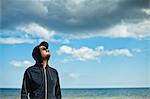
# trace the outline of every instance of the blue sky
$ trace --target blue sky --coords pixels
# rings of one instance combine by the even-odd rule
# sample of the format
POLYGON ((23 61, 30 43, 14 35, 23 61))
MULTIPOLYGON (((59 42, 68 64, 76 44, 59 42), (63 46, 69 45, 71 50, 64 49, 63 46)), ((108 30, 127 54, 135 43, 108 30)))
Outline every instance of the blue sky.
POLYGON ((150 87, 150 57, 149 59, 150 51, 150 40, 149 42, 150 34, 150 15, 149 0, 114 0, 113 2, 109 0, 101 1, 103 0, 57 0, 53 1, 43 0, 3 0, 1 9, 2 15, 1 15, 0 50, 0 88, 21 88, 23 74, 26 68, 30 66, 36 64, 31 55, 33 48, 43 40, 49 42, 49 49, 52 55, 51 59, 49 61, 49 65, 58 70, 60 79, 61 87, 64 88, 88 88, 131 87, 150 87))

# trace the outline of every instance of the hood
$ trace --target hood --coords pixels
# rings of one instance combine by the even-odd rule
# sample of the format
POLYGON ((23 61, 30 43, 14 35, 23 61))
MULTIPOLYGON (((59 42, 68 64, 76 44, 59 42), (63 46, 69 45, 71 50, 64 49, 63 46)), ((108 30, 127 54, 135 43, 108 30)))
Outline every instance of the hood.
POLYGON ((48 48, 48 43, 44 41, 39 44, 40 45, 35 46, 32 52, 32 56, 33 58, 36 62, 37 63, 42 63, 43 61, 40 51, 39 47, 42 46, 46 46, 44 47, 48 48))

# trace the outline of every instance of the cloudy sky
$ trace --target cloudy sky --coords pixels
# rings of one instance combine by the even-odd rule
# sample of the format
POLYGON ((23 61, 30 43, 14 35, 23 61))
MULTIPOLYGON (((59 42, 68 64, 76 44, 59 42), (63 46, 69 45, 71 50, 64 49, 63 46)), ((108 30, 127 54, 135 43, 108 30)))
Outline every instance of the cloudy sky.
POLYGON ((109 87, 146 87, 150 86, 150 46, 150 0, 1 0, 0 11, 0 57, 0 87, 20 88, 21 86, 23 74, 26 68, 27 68, 35 63, 31 55, 33 48, 43 40, 49 42, 49 48, 52 56, 49 62, 49 65, 57 69, 59 73, 61 86, 63 88, 87 88, 92 87, 96 88, 109 87))

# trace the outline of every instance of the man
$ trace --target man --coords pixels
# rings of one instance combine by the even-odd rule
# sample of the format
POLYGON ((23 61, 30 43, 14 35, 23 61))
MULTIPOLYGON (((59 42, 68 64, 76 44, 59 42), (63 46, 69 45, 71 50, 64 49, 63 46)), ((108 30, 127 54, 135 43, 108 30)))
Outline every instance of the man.
POLYGON ((44 41, 43 41, 33 49, 32 55, 34 59, 36 62, 36 64, 26 69, 25 73, 24 74, 22 86, 21 93, 21 99, 28 99, 28 94, 30 98, 31 99, 61 99, 61 93, 59 81, 58 72, 53 68, 48 65, 48 61, 51 55, 49 52, 48 47, 48 43, 44 41))

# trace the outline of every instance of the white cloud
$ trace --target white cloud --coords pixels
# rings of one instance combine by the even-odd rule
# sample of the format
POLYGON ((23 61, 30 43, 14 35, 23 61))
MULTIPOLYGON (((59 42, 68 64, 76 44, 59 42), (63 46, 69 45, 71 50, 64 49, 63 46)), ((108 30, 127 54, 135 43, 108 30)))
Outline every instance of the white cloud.
POLYGON ((58 43, 62 43, 66 44, 69 43, 69 39, 64 38, 66 39, 55 39, 54 37, 55 35, 59 35, 59 33, 56 34, 56 32, 52 30, 49 30, 35 23, 33 23, 26 25, 17 27, 16 30, 18 30, 24 33, 25 31, 25 34, 23 36, 26 38, 33 38, 31 36, 40 38, 38 40, 39 42, 45 40, 51 42, 58 43))
POLYGON ((122 49, 106 50, 105 51, 104 46, 98 46, 94 49, 86 47, 82 47, 78 49, 73 48, 69 46, 64 45, 60 47, 57 53, 58 53, 58 55, 66 54, 70 56, 71 56, 71 58, 65 59, 63 60, 66 62, 74 60, 78 60, 83 61, 96 59, 96 58, 104 56, 125 56, 129 57, 133 56, 131 52, 127 49, 122 49))
POLYGON ((70 43, 70 40, 69 39, 65 39, 61 42, 64 44, 66 44, 70 43))
POLYGON ((69 39, 58 39, 50 38, 52 39, 48 39, 48 41, 57 43, 61 43, 66 44, 70 43, 69 39))
POLYGON ((142 11, 148 15, 150 15, 150 9, 142 9, 142 11))
POLYGON ((132 48, 131 50, 134 52, 141 52, 141 49, 137 48, 132 48))
POLYGON ((96 59, 94 58, 100 54, 95 51, 87 47, 82 47, 79 49, 74 49, 73 53, 72 53, 76 58, 77 56, 79 60, 85 60, 92 59, 96 59))
POLYGON ((86 38, 95 37, 99 37, 97 36, 102 37, 117 38, 127 38, 142 39, 148 37, 150 37, 150 20, 143 20, 143 21, 132 23, 129 22, 127 23, 123 21, 119 24, 119 23, 109 28, 102 30, 92 31, 88 32, 84 32, 80 34, 78 33, 75 34, 77 35, 71 34, 70 33, 71 38, 78 39, 86 38))
POLYGON ((71 61, 75 61, 71 58, 66 58, 64 59, 63 59, 62 63, 66 63, 71 61))
POLYGON ((33 62, 27 60, 21 61, 12 60, 10 63, 12 65, 16 67, 27 67, 33 65, 33 62))
POLYGON ((116 50, 108 51, 104 51, 104 55, 113 56, 117 56, 122 55, 130 57, 133 56, 129 50, 127 49, 114 49, 116 50))
MULTIPOLYGON (((150 23, 148 15, 150 15, 150 9, 148 8, 148 4, 149 4, 148 0, 132 0, 134 1, 128 0, 12 0, 5 0, 5 1, 1 3, 3 4, 2 9, 4 13, 2 14, 3 20, 2 19, 3 29, 10 31, 19 26, 19 29, 23 32, 25 32, 34 36, 46 38, 48 38, 56 34, 54 33, 56 32, 60 32, 64 35, 70 35, 77 38, 84 38, 98 36, 112 37, 137 38, 142 38, 149 37, 150 35, 149 31, 150 27, 149 23, 150 23), (124 19, 125 24, 120 23, 122 19, 123 21, 124 19), (128 5, 128 7, 125 6, 128 5)), ((20 34, 20 31, 16 31, 19 32, 20 34)))
POLYGON ((59 55, 63 53, 71 54, 73 49, 71 47, 67 46, 63 45, 65 46, 61 46, 58 53, 59 55))
POLYGON ((80 74, 78 73, 70 73, 69 76, 70 77, 74 79, 78 79, 80 76, 80 74))
POLYGON ((120 37, 127 38, 125 37, 132 38, 139 38, 139 39, 141 38, 150 37, 150 31, 149 33, 150 29, 150 21, 148 20, 143 21, 138 23, 126 23, 122 22, 122 23, 110 28, 111 29, 109 29, 103 32, 107 35, 103 35, 105 36, 114 37, 120 37))
POLYGON ((26 26, 17 27, 17 30, 22 30, 20 31, 24 32, 28 34, 32 34, 30 35, 37 37, 42 37, 47 39, 51 39, 49 38, 55 35, 55 31, 51 30, 51 31, 46 29, 46 28, 43 27, 35 23, 30 23, 32 24, 24 25, 26 26))
POLYGON ((34 30, 30 29, 35 27, 31 26, 29 29, 25 30, 25 28, 26 26, 23 27, 22 25, 21 27, 17 27, 17 28, 14 32, 14 30, 9 31, 3 30, 0 34, 1 35, 5 37, 0 37, 0 43, 3 44, 14 44, 29 43, 34 43, 44 41, 58 43, 66 44, 70 43, 69 39, 63 37, 63 35, 55 34, 55 31, 52 31, 51 33, 47 30, 41 27, 38 31, 38 29, 32 29, 34 30), (55 36, 57 35, 61 38, 56 38, 53 36, 55 36), (37 32, 33 31, 35 30, 39 32, 37 32), (41 32, 40 30, 41 28, 41 32))
POLYGON ((78 58, 78 60, 83 60, 94 59, 97 55, 98 57, 98 53, 97 53, 91 49, 87 47, 82 47, 79 49, 75 49, 68 46, 64 46, 66 45, 62 46, 61 46, 58 52, 59 55, 63 54, 63 53, 72 55, 74 57, 78 58))
POLYGON ((42 42, 43 41, 51 42, 58 43, 63 42, 63 40, 61 39, 56 39, 52 38, 48 39, 45 39, 41 38, 43 39, 38 39, 38 43, 42 42))
POLYGON ((6 38, 0 38, 0 44, 14 44, 27 43, 34 43, 35 41, 31 39, 25 38, 17 38, 10 37, 6 38))

